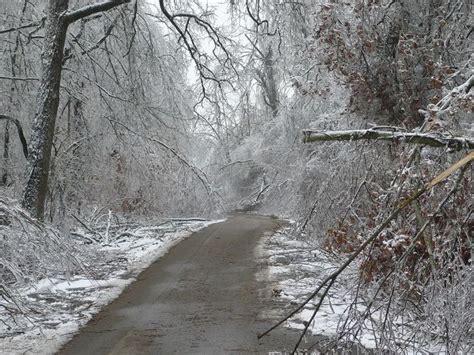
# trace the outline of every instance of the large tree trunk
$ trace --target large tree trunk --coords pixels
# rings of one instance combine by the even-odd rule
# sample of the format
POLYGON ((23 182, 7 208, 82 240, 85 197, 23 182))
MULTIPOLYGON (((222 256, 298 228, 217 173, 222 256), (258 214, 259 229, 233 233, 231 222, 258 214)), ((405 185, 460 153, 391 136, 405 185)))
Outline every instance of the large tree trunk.
POLYGON ((29 175, 23 198, 23 207, 29 211, 32 216, 42 220, 44 216, 44 207, 48 189, 48 181, 52 146, 53 142, 56 118, 58 109, 64 46, 69 24, 96 13, 107 11, 119 6, 130 2, 132 0, 107 0, 83 7, 71 12, 67 12, 69 0, 49 0, 46 28, 42 56, 42 73, 41 82, 37 99, 37 111, 35 115, 30 147, 30 153, 28 157, 29 175))
POLYGON ((64 46, 68 25, 65 15, 68 8, 68 0, 49 0, 46 29, 42 57, 42 72, 41 83, 37 99, 37 109, 35 116, 28 158, 29 175, 23 198, 23 207, 29 211, 36 218, 43 219, 44 213, 44 205, 47 194, 50 160, 59 100, 60 86, 64 46))

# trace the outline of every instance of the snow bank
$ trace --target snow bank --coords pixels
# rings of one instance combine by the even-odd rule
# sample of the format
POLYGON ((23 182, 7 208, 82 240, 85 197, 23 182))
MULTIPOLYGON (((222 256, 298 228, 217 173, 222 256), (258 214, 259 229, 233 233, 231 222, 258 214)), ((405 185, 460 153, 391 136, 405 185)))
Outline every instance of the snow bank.
MULTIPOLYGON (((287 306, 282 313, 283 317, 298 306, 318 285, 323 278, 334 270, 335 263, 316 246, 301 240, 296 240, 288 234, 290 228, 284 228, 278 232, 262 239, 257 252, 263 260, 267 260, 267 267, 262 272, 266 275, 257 275, 257 278, 265 278, 271 282, 273 296, 285 301, 287 306)), ((350 279, 351 275, 346 275, 344 279, 332 288, 317 314, 309 329, 312 334, 325 337, 328 344, 337 337, 338 329, 345 318, 347 310, 351 303, 350 289, 344 287, 344 280, 350 279)), ((315 298, 299 313, 284 324, 285 328, 303 330, 306 323, 311 317, 319 299, 315 298)), ((366 348, 374 348, 376 344, 371 333, 367 332, 361 335, 359 344, 366 348)), ((348 281, 347 286, 351 285, 348 281)))

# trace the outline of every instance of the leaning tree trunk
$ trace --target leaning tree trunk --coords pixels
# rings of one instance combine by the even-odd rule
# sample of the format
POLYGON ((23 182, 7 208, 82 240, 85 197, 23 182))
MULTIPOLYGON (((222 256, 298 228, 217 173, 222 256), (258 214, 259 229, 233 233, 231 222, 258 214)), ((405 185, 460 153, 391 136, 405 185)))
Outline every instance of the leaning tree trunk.
POLYGON ((28 162, 29 174, 27 184, 24 192, 23 205, 33 216, 39 219, 43 219, 44 213, 44 205, 48 189, 48 182, 51 151, 59 102, 60 85, 62 68, 63 54, 68 25, 65 16, 68 6, 68 0, 50 0, 47 15, 47 20, 42 57, 42 74, 40 87, 37 99, 37 105, 30 145, 28 162))

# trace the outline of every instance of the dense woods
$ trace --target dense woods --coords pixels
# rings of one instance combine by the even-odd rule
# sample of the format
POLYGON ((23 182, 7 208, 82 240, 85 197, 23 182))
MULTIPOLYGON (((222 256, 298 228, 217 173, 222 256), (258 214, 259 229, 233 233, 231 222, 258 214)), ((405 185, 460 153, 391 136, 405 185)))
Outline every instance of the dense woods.
MULTIPOLYGON (((408 348, 425 351, 438 344, 448 353, 472 351, 472 247, 474 230, 472 168, 474 140, 474 9, 470 0, 374 0, 330 1, 234 0, 230 1, 118 0, 6 0, 0 4, 0 283, 1 304, 15 319, 18 288, 59 273, 74 273, 84 262, 83 239, 70 237, 77 227, 93 229, 104 225, 168 217, 219 216, 236 210, 295 219, 292 236, 327 254, 337 271, 321 281, 296 310, 311 302, 320 305, 332 287, 349 268, 354 276, 345 285, 350 302, 338 328, 337 341, 359 341, 362 331, 372 329, 379 348, 404 353, 408 348)), ((320 306, 316 307, 302 334, 307 331, 320 306)))

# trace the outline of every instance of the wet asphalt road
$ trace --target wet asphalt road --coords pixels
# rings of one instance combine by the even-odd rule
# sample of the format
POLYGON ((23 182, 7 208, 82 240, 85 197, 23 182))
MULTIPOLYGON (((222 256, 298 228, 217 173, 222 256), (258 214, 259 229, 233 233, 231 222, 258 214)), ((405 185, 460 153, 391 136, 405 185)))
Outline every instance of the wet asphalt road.
POLYGON ((76 336, 61 350, 60 354, 243 354, 253 353, 266 354, 273 351, 283 351, 291 348, 299 335, 284 329, 278 330, 260 341, 255 336, 274 322, 276 318, 268 319, 269 312, 275 314, 276 305, 265 281, 257 282, 255 274, 263 267, 255 254, 255 247, 265 232, 277 230, 282 223, 272 218, 244 215, 236 215, 224 222, 212 225, 196 233, 176 246, 141 274, 136 281, 125 290, 122 295, 103 310, 76 336))

